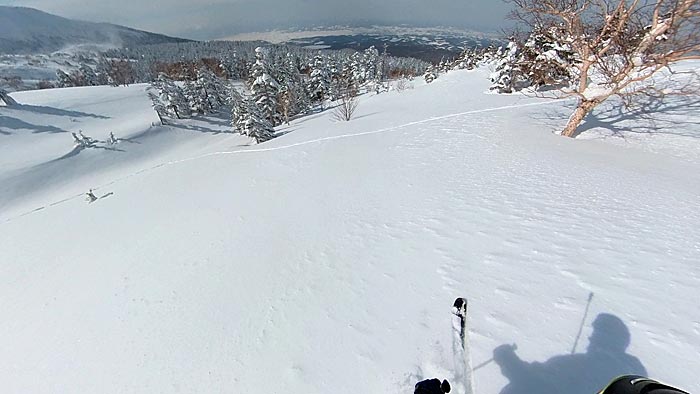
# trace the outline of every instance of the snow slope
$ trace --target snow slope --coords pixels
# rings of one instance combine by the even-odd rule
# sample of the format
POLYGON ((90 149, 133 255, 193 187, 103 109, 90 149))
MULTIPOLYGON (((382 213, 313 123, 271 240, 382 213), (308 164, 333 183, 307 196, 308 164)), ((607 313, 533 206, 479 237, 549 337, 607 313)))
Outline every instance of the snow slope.
MULTIPOLYGON (((128 87, 86 87, 17 92, 10 94, 22 105, 4 108, 0 114, 0 138, 4 139, 0 147, 0 212, 19 200, 22 205, 35 207, 44 203, 49 196, 82 193, 86 184, 90 187, 103 181, 155 165, 172 156, 178 158, 198 151, 198 145, 210 145, 219 140, 213 134, 228 130, 228 119, 214 118, 203 121, 191 120, 180 122, 178 128, 154 126, 158 119, 145 92, 146 85, 133 85, 128 87), (76 150, 71 133, 79 132, 101 141, 95 149, 76 150), (110 145, 106 142, 111 131, 121 141, 116 145, 110 145)), ((238 143, 249 143, 241 138, 238 143)))
POLYGON ((105 23, 97 23, 74 20, 43 12, 34 8, 7 6, 0 6, 0 53, 28 54, 33 53, 48 53, 70 47, 81 47, 92 48, 143 45, 173 42, 183 42, 188 40, 137 30, 122 26, 105 23))
POLYGON ((686 111, 682 122, 636 135, 643 122, 603 113, 581 141, 565 139, 552 134, 565 122, 567 102, 487 94, 486 71, 452 73, 411 90, 364 97, 354 121, 335 124, 327 112, 301 119, 284 128, 285 135, 262 145, 247 146, 241 136, 212 133, 224 129, 225 119, 201 119, 156 129, 141 86, 126 88, 86 88, 12 94, 27 110, 0 108, 0 188, 0 349, 0 379, 6 392, 123 392, 408 393, 419 378, 453 376, 450 306, 457 295, 470 298, 472 355, 477 393, 499 393, 513 378, 509 393, 521 393, 543 373, 566 392, 588 393, 614 375, 624 372, 624 330, 591 325, 597 315, 607 313, 618 317, 632 336, 627 353, 638 358, 650 375, 698 392, 700 321, 696 300, 700 273, 700 176, 698 112, 686 111), (70 131, 77 129, 102 140, 111 128, 117 136, 133 140, 115 145, 124 152, 102 149, 84 150, 58 161, 56 157, 70 153, 70 131), (539 361, 513 376, 516 361, 503 362, 503 371, 488 359, 503 344, 517 344, 517 355, 527 362, 539 361), (586 352, 591 335, 610 344, 604 353, 586 352), (90 187, 106 197, 88 206, 80 195, 90 187), (594 295, 584 320, 587 298, 594 295))

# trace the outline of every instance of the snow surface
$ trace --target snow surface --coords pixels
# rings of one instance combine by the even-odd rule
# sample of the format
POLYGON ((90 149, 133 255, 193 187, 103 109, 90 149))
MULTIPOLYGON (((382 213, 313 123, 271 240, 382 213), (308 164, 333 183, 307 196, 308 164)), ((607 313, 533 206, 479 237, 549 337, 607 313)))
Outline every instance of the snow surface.
POLYGON ((700 276, 700 142, 700 114, 692 105, 674 113, 674 101, 661 107, 654 127, 639 118, 601 111, 578 141, 555 136, 573 103, 488 93, 487 70, 451 72, 428 85, 416 81, 414 90, 363 96, 356 118, 339 124, 327 112, 295 120, 278 139, 257 146, 240 136, 219 133, 227 128, 225 116, 178 122, 175 126, 157 127, 142 85, 125 88, 95 87, 14 93, 21 108, 0 107, 0 355, 0 379, 5 393, 90 392, 410 393, 419 378, 454 376, 450 309, 455 296, 470 299, 471 350, 476 393, 500 393, 510 381, 490 358, 498 346, 515 344, 522 360, 543 362, 519 375, 525 385, 536 381, 536 369, 548 369, 553 383, 571 393, 588 393, 625 369, 615 345, 625 341, 620 331, 596 332, 611 341, 605 358, 586 352, 596 316, 606 312, 622 320, 632 336, 627 353, 638 358, 650 376, 699 392, 700 312, 697 305, 700 276), (76 151, 69 132, 79 130, 103 141, 112 130, 121 143, 76 151), (91 188, 102 199, 87 205, 83 194, 91 188), (589 293, 594 296, 584 317, 589 293))

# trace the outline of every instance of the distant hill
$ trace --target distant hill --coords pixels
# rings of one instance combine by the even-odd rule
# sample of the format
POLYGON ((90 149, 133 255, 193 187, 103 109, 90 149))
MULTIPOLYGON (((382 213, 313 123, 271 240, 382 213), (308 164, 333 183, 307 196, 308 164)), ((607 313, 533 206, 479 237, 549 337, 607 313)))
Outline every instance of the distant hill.
POLYGON ((47 53, 76 47, 97 48, 130 46, 189 41, 188 40, 147 32, 107 23, 97 23, 73 20, 46 13, 32 8, 20 7, 0 6, 0 53, 13 54, 47 53))
POLYGON ((368 26, 362 27, 340 26, 310 28, 301 30, 278 30, 265 32, 245 33, 223 38, 234 41, 263 40, 268 42, 302 46, 306 48, 329 49, 335 50, 346 49, 364 50, 372 45, 382 51, 385 44, 390 55, 401 57, 413 57, 435 63, 441 60, 455 57, 466 47, 486 47, 490 45, 499 46, 504 44, 500 34, 480 32, 461 29, 442 27, 386 26, 368 26))

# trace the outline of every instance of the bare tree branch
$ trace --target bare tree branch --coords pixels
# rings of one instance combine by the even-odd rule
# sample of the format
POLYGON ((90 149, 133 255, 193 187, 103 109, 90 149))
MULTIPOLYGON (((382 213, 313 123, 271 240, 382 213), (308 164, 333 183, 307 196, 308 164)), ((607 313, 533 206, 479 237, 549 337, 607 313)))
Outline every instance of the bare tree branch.
MULTIPOLYGON (((578 96, 579 104, 561 135, 574 137, 578 127, 588 113, 601 103, 615 95, 629 101, 637 95, 656 95, 661 98, 669 95, 669 89, 652 84, 652 77, 662 70, 670 70, 673 64, 683 60, 700 59, 700 0, 505 0, 516 6, 511 17, 523 23, 530 28, 561 25, 572 39, 571 45, 579 61, 574 65, 579 82, 565 92, 565 96, 578 96)), ((690 94, 691 90, 697 94, 697 88, 693 89, 689 85, 682 88, 681 94, 690 94)))

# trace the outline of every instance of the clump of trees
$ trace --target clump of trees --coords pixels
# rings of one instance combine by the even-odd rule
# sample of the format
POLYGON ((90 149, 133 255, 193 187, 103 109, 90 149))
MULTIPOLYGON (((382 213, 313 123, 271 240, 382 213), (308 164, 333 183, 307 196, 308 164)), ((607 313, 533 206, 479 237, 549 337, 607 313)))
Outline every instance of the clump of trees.
POLYGON ((154 109, 158 115, 162 124, 168 124, 167 119, 185 119, 197 114, 204 115, 218 112, 229 100, 229 86, 228 82, 217 77, 206 69, 202 68, 197 70, 195 79, 178 84, 162 72, 155 81, 151 83, 147 91, 154 109))
POLYGON ((511 37, 507 46, 496 63, 495 71, 491 74, 492 90, 502 93, 510 93, 530 87, 536 89, 546 86, 567 86, 577 77, 573 67, 577 64, 578 59, 571 46, 571 38, 561 25, 545 27, 541 25, 536 25, 526 39, 522 40, 511 37))
POLYGON ((299 47, 272 45, 261 46, 250 43, 218 42, 191 42, 109 50, 102 55, 97 62, 86 62, 71 72, 57 71, 58 86, 126 85, 137 82, 150 82, 148 94, 163 125, 171 120, 218 112, 224 106, 232 109, 232 130, 249 136, 261 142, 274 136, 274 128, 298 115, 327 108, 334 104, 345 103, 356 109, 357 101, 356 96, 363 92, 381 93, 389 89, 388 78, 420 76, 429 64, 418 59, 390 57, 385 48, 382 53, 372 46, 364 51, 313 51, 299 47), (233 81, 243 81, 244 88, 233 89, 233 81))
POLYGON ((442 59, 438 64, 434 64, 427 67, 423 77, 427 83, 431 83, 441 75, 453 70, 473 70, 486 64, 490 64, 502 58, 502 49, 490 45, 486 47, 468 47, 463 50, 460 55, 453 59, 442 59))
POLYGON ((178 81, 162 71, 147 90, 162 124, 166 124, 172 119, 182 119, 198 114, 208 114, 220 111, 222 107, 230 107, 232 130, 262 142, 274 137, 274 128, 296 116, 335 105, 335 111, 346 110, 342 120, 350 120, 358 104, 357 96, 363 92, 381 92, 387 89, 385 80, 388 58, 373 47, 361 52, 316 52, 312 58, 300 57, 291 52, 282 54, 276 46, 255 48, 255 60, 247 64, 248 69, 243 71, 233 68, 238 75, 247 75, 244 86, 235 86, 227 78, 229 71, 218 74, 211 70, 211 66, 230 71, 231 66, 200 63, 192 69, 188 67, 170 69, 185 81, 178 81))
POLYGON ((152 102, 153 107, 159 117, 161 124, 167 124, 166 118, 170 118, 181 119, 190 117, 192 113, 192 104, 187 98, 183 89, 177 85, 169 78, 164 74, 161 73, 155 81, 153 81, 147 91, 148 95, 152 102))
POLYGON ((95 66, 91 66, 86 62, 81 63, 77 68, 67 73, 59 68, 56 72, 57 82, 57 87, 100 86, 98 85, 126 86, 140 81, 134 67, 134 62, 126 59, 111 59, 100 57, 95 66))
MULTIPOLYGON (((251 77, 252 66, 257 60, 256 48, 261 46, 261 42, 244 42, 212 41, 199 42, 173 43, 113 49, 103 52, 94 70, 99 75, 110 69, 130 68, 127 74, 132 78, 134 83, 154 81, 162 72, 175 81, 193 80, 197 69, 203 66, 222 79, 248 81, 251 77)), ((311 66, 317 59, 319 55, 330 65, 340 66, 351 63, 377 65, 363 70, 355 68, 359 73, 356 77, 367 80, 377 77, 394 79, 402 75, 422 75, 429 63, 414 58, 389 56, 385 47, 383 53, 372 47, 360 52, 349 50, 333 51, 329 50, 320 52, 295 46, 275 45, 265 45, 269 64, 279 65, 286 62, 288 67, 293 66, 308 77, 313 70, 311 66)), ((77 72, 69 86, 85 86, 89 78, 82 78, 77 72)), ((124 78, 113 75, 114 81, 122 81, 124 78)), ((375 87, 387 85, 376 83, 375 87)))

